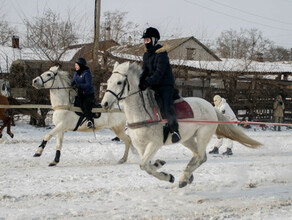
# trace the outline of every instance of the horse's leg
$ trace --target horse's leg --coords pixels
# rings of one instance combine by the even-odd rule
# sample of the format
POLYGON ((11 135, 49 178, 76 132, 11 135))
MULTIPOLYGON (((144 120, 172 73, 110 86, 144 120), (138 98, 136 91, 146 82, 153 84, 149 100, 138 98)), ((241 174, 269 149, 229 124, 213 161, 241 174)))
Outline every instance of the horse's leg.
POLYGON ((113 127, 111 128, 114 132, 125 144, 125 149, 123 157, 119 160, 119 163, 123 163, 127 161, 129 150, 131 146, 131 140, 129 136, 125 133, 125 128, 124 126, 121 126, 117 127, 113 127))
POLYGON ((62 146, 64 134, 64 132, 61 132, 57 134, 57 141, 56 152, 54 160, 48 165, 50 166, 55 166, 59 163, 60 159, 62 146))
POLYGON ((3 134, 2 135, 3 130, 6 126, 5 117, 3 120, 2 118, 3 124, 0 129, 0 138, 2 138, 3 134))
POLYGON ((14 135, 11 131, 11 118, 9 117, 7 117, 6 121, 7 119, 7 134, 9 134, 12 139, 14 137, 14 135))
POLYGON ((210 140, 214 132, 207 127, 201 128, 202 129, 197 132, 197 143, 194 139, 194 137, 182 143, 185 146, 193 152, 193 156, 184 170, 183 174, 180 179, 179 184, 180 189, 188 184, 192 183, 193 179, 193 175, 192 173, 202 164, 207 160, 206 151, 206 147, 210 140))
POLYGON ((161 180, 168 181, 172 183, 174 182, 174 179, 173 175, 163 172, 157 172, 157 169, 161 167, 161 166, 165 164, 163 162, 161 163, 158 161, 157 160, 153 166, 150 161, 158 150, 159 148, 158 146, 152 143, 149 143, 147 146, 145 151, 141 159, 140 167, 141 169, 146 171, 148 174, 152 175, 157 178, 161 180))
POLYGON ((62 130, 64 130, 60 127, 62 126, 57 125, 56 127, 46 134, 42 142, 38 148, 36 152, 33 156, 35 157, 39 157, 41 156, 44 149, 47 143, 54 135, 62 130))

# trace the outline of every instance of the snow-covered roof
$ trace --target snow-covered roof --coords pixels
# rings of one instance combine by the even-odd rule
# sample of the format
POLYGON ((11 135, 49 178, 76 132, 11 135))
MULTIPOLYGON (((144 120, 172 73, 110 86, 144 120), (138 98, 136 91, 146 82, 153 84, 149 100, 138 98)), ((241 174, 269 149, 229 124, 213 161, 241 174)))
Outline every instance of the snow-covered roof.
MULTIPOLYGON (((292 73, 292 63, 284 62, 260 62, 248 60, 240 59, 222 59, 222 61, 205 61, 183 60, 170 60, 171 65, 177 65, 189 67, 200 70, 198 69, 209 71, 232 72, 236 72, 269 73, 284 73, 282 72, 292 73)), ((124 59, 134 61, 138 61, 138 62, 142 60, 142 56, 137 56, 128 54, 118 53, 112 53, 113 56, 124 59)))
MULTIPOLYGON (((0 46, 0 63, 1 71, 4 72, 9 72, 10 67, 13 61, 20 59, 27 60, 49 60, 46 56, 41 53, 38 54, 29 48, 24 48, 20 49, 4 46, 0 46)), ((74 48, 76 49, 71 49, 69 50, 62 56, 60 61, 70 61, 78 51, 81 48, 74 48)))

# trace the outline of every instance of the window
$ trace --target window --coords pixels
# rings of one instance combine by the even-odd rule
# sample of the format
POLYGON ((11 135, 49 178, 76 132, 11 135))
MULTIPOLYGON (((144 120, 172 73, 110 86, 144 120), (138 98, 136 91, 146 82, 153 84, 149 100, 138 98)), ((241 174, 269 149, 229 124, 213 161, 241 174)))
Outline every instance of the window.
POLYGON ((195 49, 196 48, 187 48, 187 60, 193 60, 194 59, 195 49))

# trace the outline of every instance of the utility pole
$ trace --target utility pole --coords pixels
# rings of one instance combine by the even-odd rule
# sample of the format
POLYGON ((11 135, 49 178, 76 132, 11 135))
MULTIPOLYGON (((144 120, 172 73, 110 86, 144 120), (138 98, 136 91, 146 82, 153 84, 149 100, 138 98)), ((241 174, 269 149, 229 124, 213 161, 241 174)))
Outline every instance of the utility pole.
POLYGON ((98 63, 98 58, 99 42, 99 37, 100 21, 100 12, 101 4, 101 0, 95 0, 95 24, 94 37, 94 41, 93 58, 93 62, 96 63, 94 62, 98 63))
POLYGON ((101 0, 95 0, 95 7, 94 34, 94 45, 92 53, 92 61, 93 59, 92 66, 92 71, 93 83, 95 90, 95 96, 99 102, 101 100, 99 100, 101 77, 101 69, 98 60, 99 43, 100 27, 100 16, 101 0))

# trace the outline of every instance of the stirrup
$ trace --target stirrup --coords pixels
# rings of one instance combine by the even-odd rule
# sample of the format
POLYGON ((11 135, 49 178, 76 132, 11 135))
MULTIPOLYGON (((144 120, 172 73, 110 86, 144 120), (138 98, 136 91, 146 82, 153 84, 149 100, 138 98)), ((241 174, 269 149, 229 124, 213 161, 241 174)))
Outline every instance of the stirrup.
POLYGON ((94 126, 93 122, 89 120, 86 125, 88 127, 86 128, 92 129, 90 128, 94 128, 94 126))

